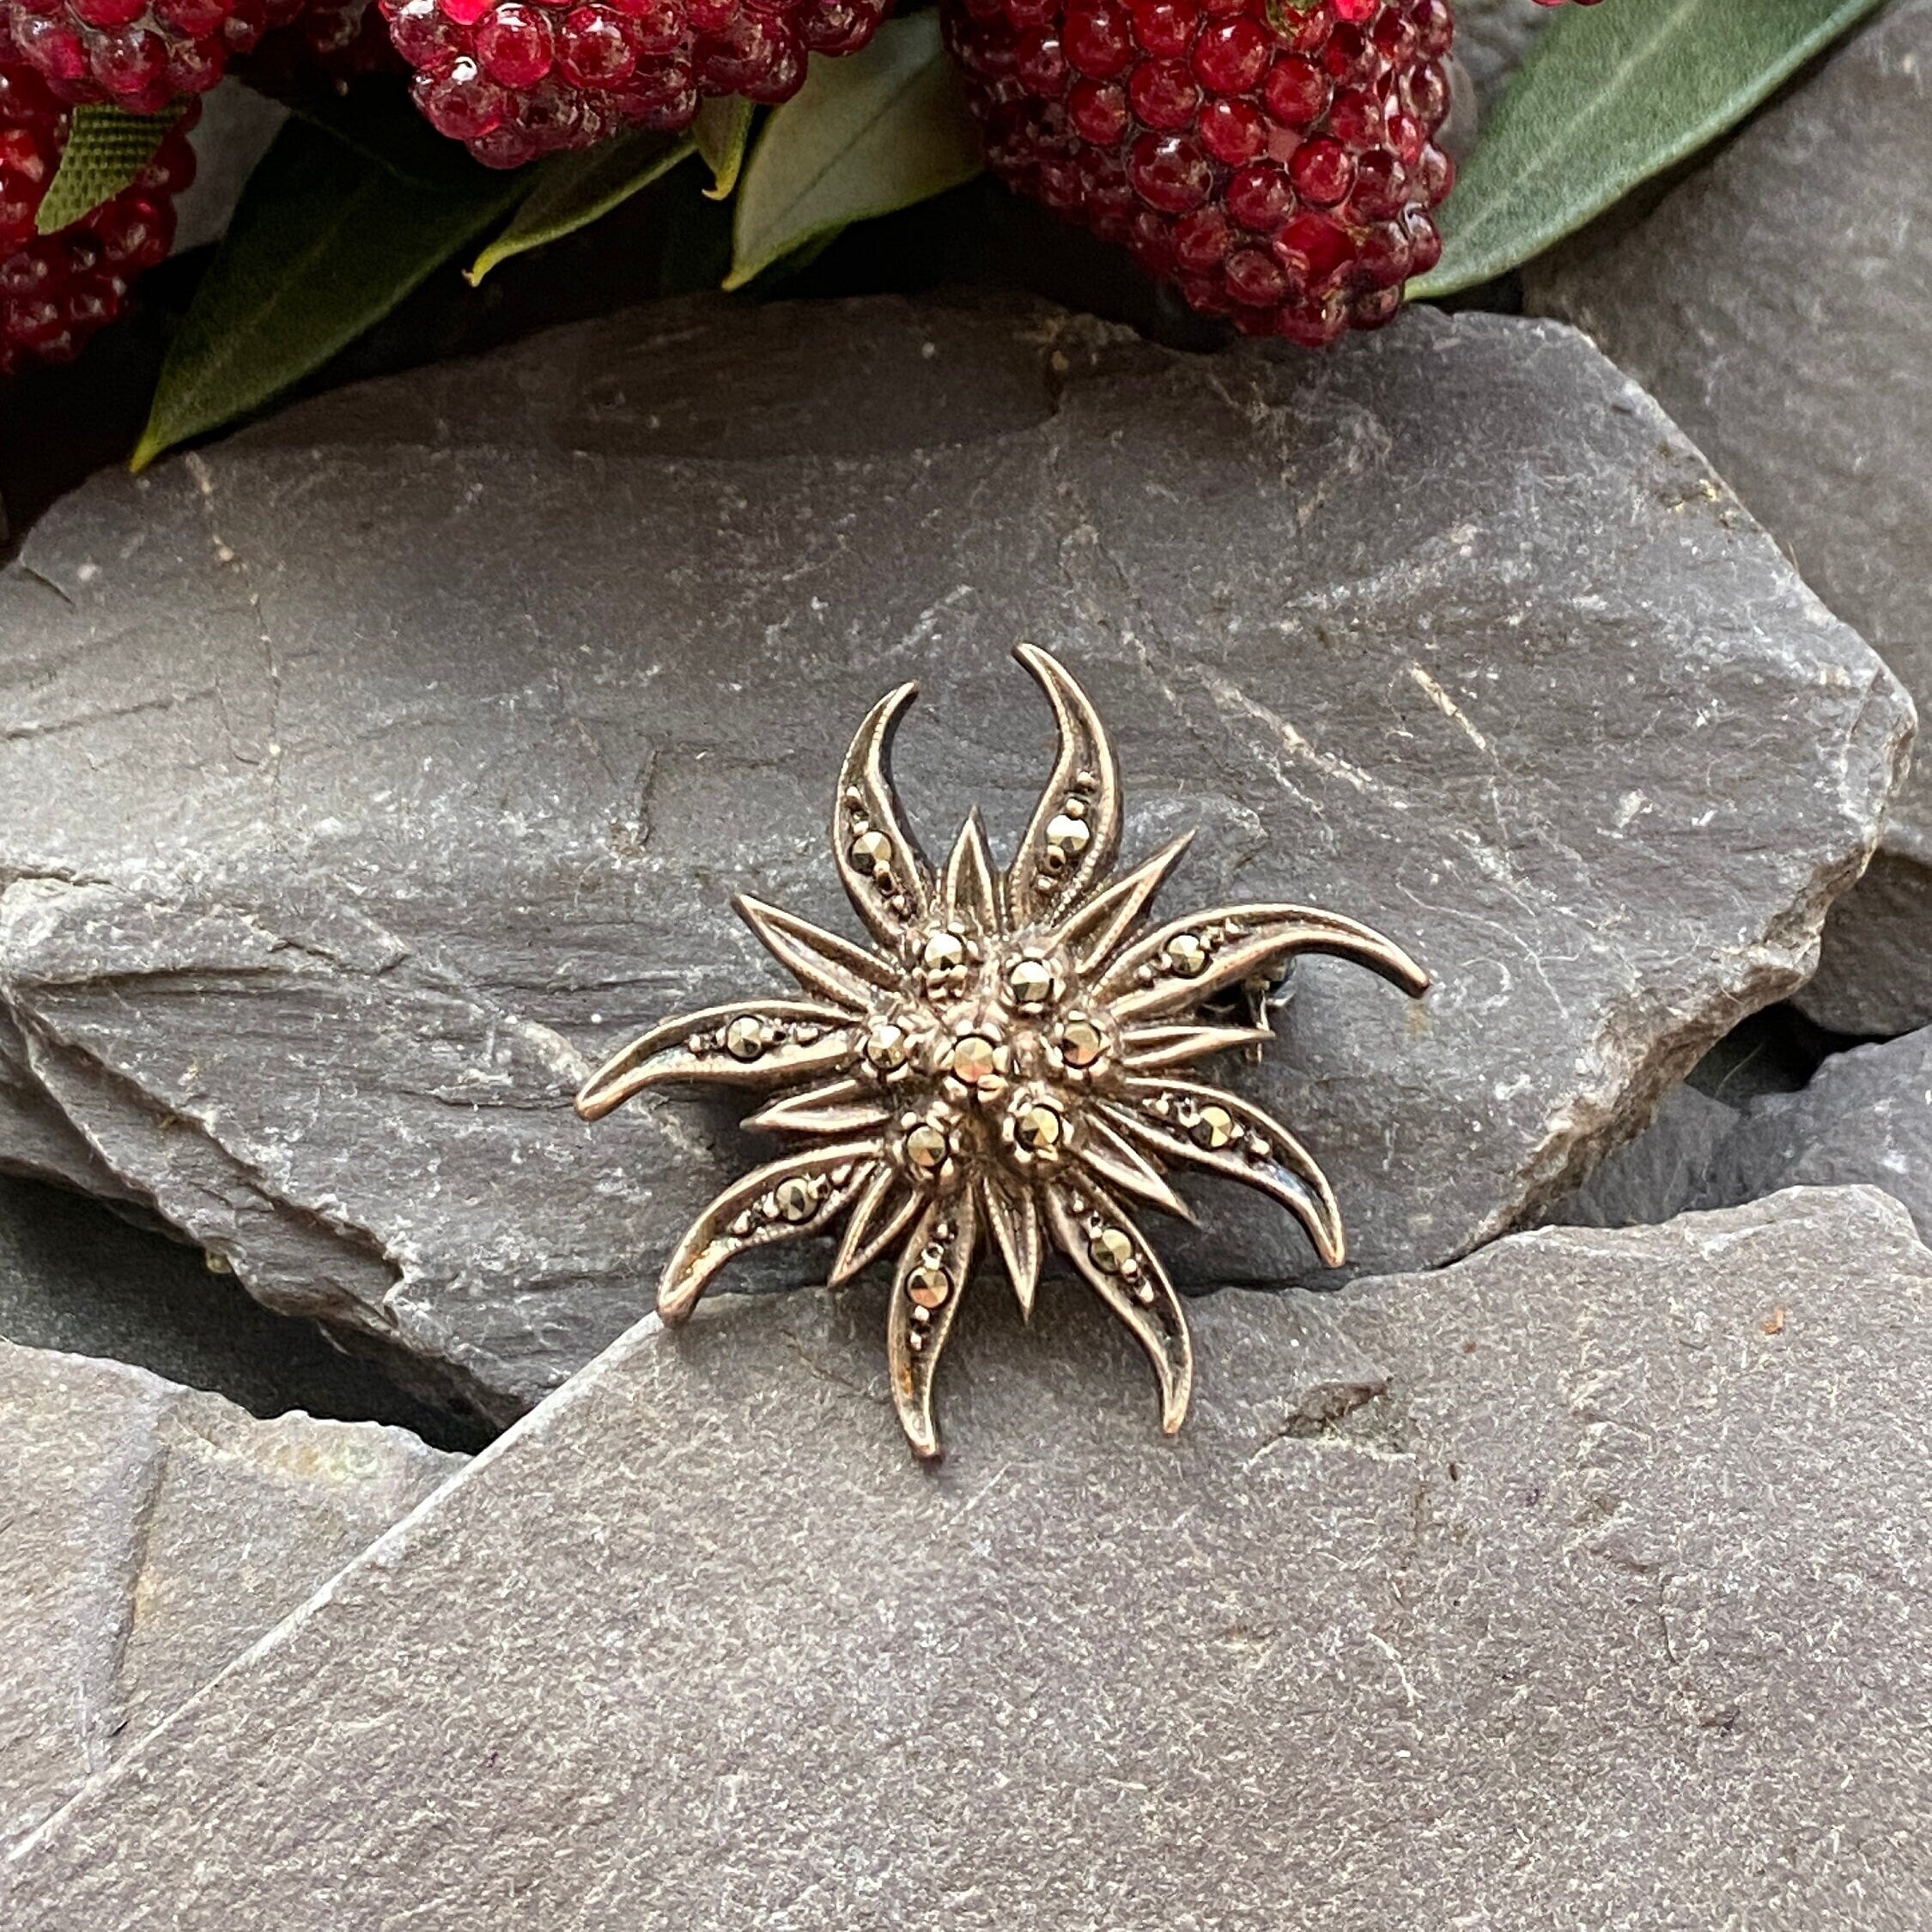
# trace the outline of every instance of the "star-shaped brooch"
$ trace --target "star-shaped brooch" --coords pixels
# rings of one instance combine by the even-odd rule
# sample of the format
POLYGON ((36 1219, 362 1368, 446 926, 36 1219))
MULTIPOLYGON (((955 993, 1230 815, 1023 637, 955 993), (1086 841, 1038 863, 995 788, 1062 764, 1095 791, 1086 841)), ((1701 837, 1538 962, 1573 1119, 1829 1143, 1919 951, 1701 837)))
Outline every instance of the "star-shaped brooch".
POLYGON ((1350 958, 1419 998, 1431 976, 1390 939, 1344 916, 1290 903, 1224 906, 1145 929, 1147 908, 1192 837, 1184 835, 1116 880, 1122 804, 1115 747, 1092 702, 1055 658, 1027 644, 1014 653, 1047 692, 1060 729, 1057 760, 1011 868, 997 874, 976 810, 937 871, 905 827, 889 771, 890 743, 918 687, 908 683, 880 701, 859 729, 839 777, 831 839, 841 880, 875 943, 867 948, 741 894, 734 908, 808 997, 744 999, 665 1021, 616 1055, 582 1085, 577 1110, 596 1121, 646 1088, 688 1082, 781 1092, 744 1123, 804 1145, 728 1187, 696 1219, 662 1272, 657 1307, 667 1323, 683 1320, 723 1266, 749 1249, 843 1228, 829 1279, 843 1283, 890 1249, 896 1254, 887 1336, 891 1394, 915 1454, 941 1454, 931 1401, 935 1370, 983 1247, 996 1250, 1028 1316, 1049 1242, 1131 1329, 1154 1364, 1164 1431, 1178 1431, 1190 1400, 1194 1362, 1183 1304, 1131 1210, 1148 1206, 1192 1220, 1169 1170, 1188 1166, 1252 1185, 1296 1215, 1327 1266, 1343 1262, 1345 1235, 1330 1184, 1296 1136, 1245 1099, 1179 1072, 1218 1053, 1270 1040, 1265 995, 1302 952, 1350 958))

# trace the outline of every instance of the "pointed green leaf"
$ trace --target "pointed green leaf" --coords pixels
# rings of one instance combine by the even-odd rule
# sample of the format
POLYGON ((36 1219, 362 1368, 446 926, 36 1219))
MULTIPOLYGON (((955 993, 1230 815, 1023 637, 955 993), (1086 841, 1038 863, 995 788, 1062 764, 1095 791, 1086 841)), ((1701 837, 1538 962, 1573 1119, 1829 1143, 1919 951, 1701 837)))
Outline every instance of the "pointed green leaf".
POLYGON ((461 187, 438 192, 411 184, 300 120, 289 123, 251 177, 225 237, 169 349, 145 430, 131 463, 138 470, 171 445, 220 426, 262 405, 349 344, 529 191, 529 177, 474 168, 461 187))
POLYGON ((574 233, 606 214, 681 163, 694 152, 694 143, 647 130, 611 139, 584 152, 556 156, 537 169, 537 185, 502 232, 481 252, 466 276, 473 286, 504 260, 574 233))
POLYGON ((893 212, 970 179, 982 166, 979 139, 940 42, 938 13, 929 9, 885 23, 865 51, 840 59, 813 56, 805 87, 769 116, 740 184, 737 200, 732 268, 723 286, 733 289, 811 240, 852 222, 893 212))
POLYGON ((762 271, 761 287, 767 289, 781 286, 811 267, 846 233, 845 225, 841 224, 821 233, 762 271))
POLYGON ((704 191, 710 198, 720 200, 729 197, 739 179, 755 113, 754 103, 739 96, 714 96, 702 101, 691 130, 696 145, 713 174, 713 186, 704 191))
POLYGON ((110 105, 85 105, 75 108, 65 148, 36 216, 38 233, 48 235, 73 224, 132 185, 181 116, 179 106, 155 115, 135 116, 110 105))
POLYGON ((1758 106, 1795 71, 1877 4, 1880 0, 1611 0, 1601 7, 1569 7, 1544 33, 1495 112, 1443 211, 1444 255, 1436 270, 1408 285, 1412 300, 1445 295, 1492 279, 1526 261, 1603 212, 1635 185, 1693 155, 1758 106))

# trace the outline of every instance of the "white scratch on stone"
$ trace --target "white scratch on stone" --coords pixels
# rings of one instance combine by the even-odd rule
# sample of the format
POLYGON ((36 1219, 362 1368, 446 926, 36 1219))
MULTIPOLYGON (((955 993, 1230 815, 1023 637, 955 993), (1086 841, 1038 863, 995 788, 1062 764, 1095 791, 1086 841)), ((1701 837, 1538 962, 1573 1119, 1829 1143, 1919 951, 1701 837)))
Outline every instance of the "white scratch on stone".
POLYGON ((1420 1700, 1399 1655, 1393 1646, 1378 1633, 1371 1630, 1366 1633, 1369 1640, 1385 1654, 1394 1670, 1412 1709, 1419 1706, 1420 1700))
POLYGON ((1492 748, 1484 735, 1457 704, 1446 689, 1421 665, 1412 663, 1407 667, 1408 674, 1440 712, 1457 726, 1474 746, 1486 756, 1491 754, 1492 748))
POLYGON ((1386 790, 1370 775, 1342 758, 1318 750, 1291 722, 1251 697, 1230 678, 1204 670, 1200 674, 1203 683, 1218 705, 1236 709, 1263 726, 1293 756, 1309 762, 1327 775, 1340 780, 1363 795, 1380 795, 1386 790))
POLYGON ((1010 1459, 999 1466, 984 1484, 961 1505, 958 1514, 961 1517, 969 1514, 1000 1484, 1012 1467, 1010 1459))

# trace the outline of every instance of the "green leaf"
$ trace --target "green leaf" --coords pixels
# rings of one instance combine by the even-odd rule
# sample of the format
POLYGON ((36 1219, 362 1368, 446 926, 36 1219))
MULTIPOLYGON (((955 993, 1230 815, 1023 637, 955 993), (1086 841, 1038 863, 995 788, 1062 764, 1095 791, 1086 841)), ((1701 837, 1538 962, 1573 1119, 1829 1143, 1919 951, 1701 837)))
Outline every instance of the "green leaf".
POLYGON ((743 177, 737 198, 732 266, 724 288, 740 288, 769 265, 827 232, 908 206, 969 179, 982 166, 978 137, 940 41, 937 11, 924 11, 887 22, 860 53, 836 59, 814 56, 800 93, 770 113, 743 177))
POLYGON ((466 275, 474 286, 502 261, 572 234, 597 220, 681 163, 695 151, 695 143, 646 130, 620 137, 580 153, 560 155, 539 167, 535 187, 501 233, 481 252, 466 275))
POLYGON ((1436 270, 1408 285, 1411 299, 1449 295, 1504 274, 1584 225, 1641 182, 1679 163, 1732 126, 1880 0, 1610 0, 1604 6, 1568 8, 1545 32, 1498 106, 1443 210, 1444 253, 1436 270))
POLYGON ((38 234, 49 235, 82 219, 132 185, 181 116, 179 106, 155 115, 135 116, 111 105, 82 105, 74 110, 66 145, 35 218, 38 234))
POLYGON ((781 286, 811 268, 847 231, 842 224, 822 232, 761 272, 760 288, 781 286))
POLYGON ((289 123, 250 179, 223 240, 167 353, 147 425, 131 464, 138 471, 169 446, 242 416, 319 367, 386 313, 445 260, 471 240, 530 189, 530 177, 474 168, 461 187, 435 192, 409 182, 299 120, 289 123))
POLYGON ((727 199, 738 182, 755 113, 754 103, 739 96, 713 96, 702 101, 691 130, 696 147, 714 176, 713 186, 704 191, 711 199, 727 199))

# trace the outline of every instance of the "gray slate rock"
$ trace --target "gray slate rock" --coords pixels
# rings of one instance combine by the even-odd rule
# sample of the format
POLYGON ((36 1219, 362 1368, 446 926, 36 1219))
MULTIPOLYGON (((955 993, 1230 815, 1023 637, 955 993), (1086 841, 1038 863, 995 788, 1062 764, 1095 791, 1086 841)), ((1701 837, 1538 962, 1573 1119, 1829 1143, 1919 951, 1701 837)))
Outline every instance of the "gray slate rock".
MULTIPOLYGON (((1601 248, 1585 244, 1527 273, 1528 306, 1577 322, 1660 398, 1836 611, 1863 632, 1923 702, 1932 686, 1932 0, 1903 0, 1848 46, 1820 76, 1762 117, 1632 231, 1601 248)), ((1932 761, 1923 762, 1901 795, 1869 879, 1834 913, 1820 975, 1798 1001, 1819 1023, 1853 1034, 1898 1034, 1932 1022, 1932 761)))
POLYGON ((14 1932, 400 1926, 421 1932, 764 1926, 1269 1932, 1294 1926, 1912 1928, 1932 1911, 1932 1789, 1920 1773, 1932 1671, 1932 1548, 1923 1533, 1932 1262, 1896 1202, 1864 1189, 1804 1193, 1659 1229, 1524 1234, 1440 1274, 1359 1285, 1337 1297, 1224 1293, 1198 1306, 1199 1402, 1178 1440, 1157 1436, 1143 1363, 1090 1297, 1050 1284, 1030 1331, 997 1293, 966 1310, 943 1373, 951 1460, 935 1473, 906 1458, 884 1388, 877 1296, 723 1299, 676 1337, 647 1321, 293 1619, 22 1850, 6 1908, 14 1932))
POLYGON ((404 1431, 289 1415, 264 1423, 216 1396, 178 1387, 128 1365, 0 1343, 0 1848, 27 1833, 461 1467, 466 1459, 430 1449, 404 1431))
POLYGON ((230 1276, 210 1270, 201 1251, 125 1218, 126 1212, 64 1190, 0 1176, 0 1338, 15 1344, 131 1363, 167 1379, 224 1395, 258 1416, 274 1417, 296 1408, 325 1418, 396 1423, 446 1448, 479 1448, 491 1433, 477 1421, 410 1398, 379 1364, 347 1354, 314 1324, 280 1317, 251 1298, 230 1276))
POLYGON ((1896 1040, 1848 1051, 1826 1060, 1807 1088, 1797 1094, 1764 1097, 1749 1103, 1716 1153, 1697 1199, 1704 1205, 1721 1206, 1746 1201, 1790 1187, 1865 1183, 1893 1194, 1911 1212, 1923 1236, 1932 1238, 1932 1028, 1896 1040))
POLYGON ((1553 1206, 1546 1218, 1553 1224, 1616 1228, 1663 1223, 1699 1203, 1708 1183, 1712 1157, 1740 1118, 1736 1109, 1686 1084, 1666 1096, 1653 1122, 1629 1143, 1609 1154, 1577 1190, 1553 1206))
MULTIPOLYGON (((1335 356, 1179 355, 1053 311, 879 301, 751 308, 708 301, 660 307, 319 400, 137 479, 102 475, 44 519, 0 586, 0 1005, 17 1040, 0 1097, 0 1160, 123 1187, 226 1261, 260 1299, 398 1346, 502 1418, 537 1400, 649 1307, 655 1272, 690 1215, 753 1157, 731 1111, 660 1097, 593 1129, 573 1118, 568 1096, 594 1059, 664 1013, 781 983, 726 909, 734 888, 844 921, 823 833, 838 752, 866 707, 902 677, 926 683, 899 756, 909 807, 939 847, 975 799, 1009 850, 1048 767, 1048 714, 1007 653, 1026 636, 1060 647, 1121 736, 1134 852, 1201 826, 1172 903, 1287 897, 1327 904, 1388 930, 1440 975, 1425 1006, 1332 962, 1307 970, 1268 1067, 1236 1075, 1302 1131, 1335 1180, 1364 1268, 1440 1264, 1531 1215, 1638 1124, 1714 1037, 1808 975, 1825 908, 1863 866, 1903 754, 1910 712, 1878 659, 1818 604, 1649 399, 1560 325, 1424 313, 1335 356)), ((1313 1267, 1287 1218, 1218 1200, 1172 1252, 1184 1282, 1279 1283, 1313 1267)), ((781 1250, 759 1282, 811 1280, 825 1258, 781 1250)))
POLYGON ((1453 0, 1456 22, 1455 52, 1474 82, 1484 112, 1492 108, 1541 33, 1553 21, 1554 11, 1531 0, 1453 0))
POLYGON ((215 242, 224 234, 248 176, 272 143, 288 118, 288 109, 230 75, 201 97, 201 114, 190 137, 196 155, 195 179, 177 200, 174 254, 215 242))

